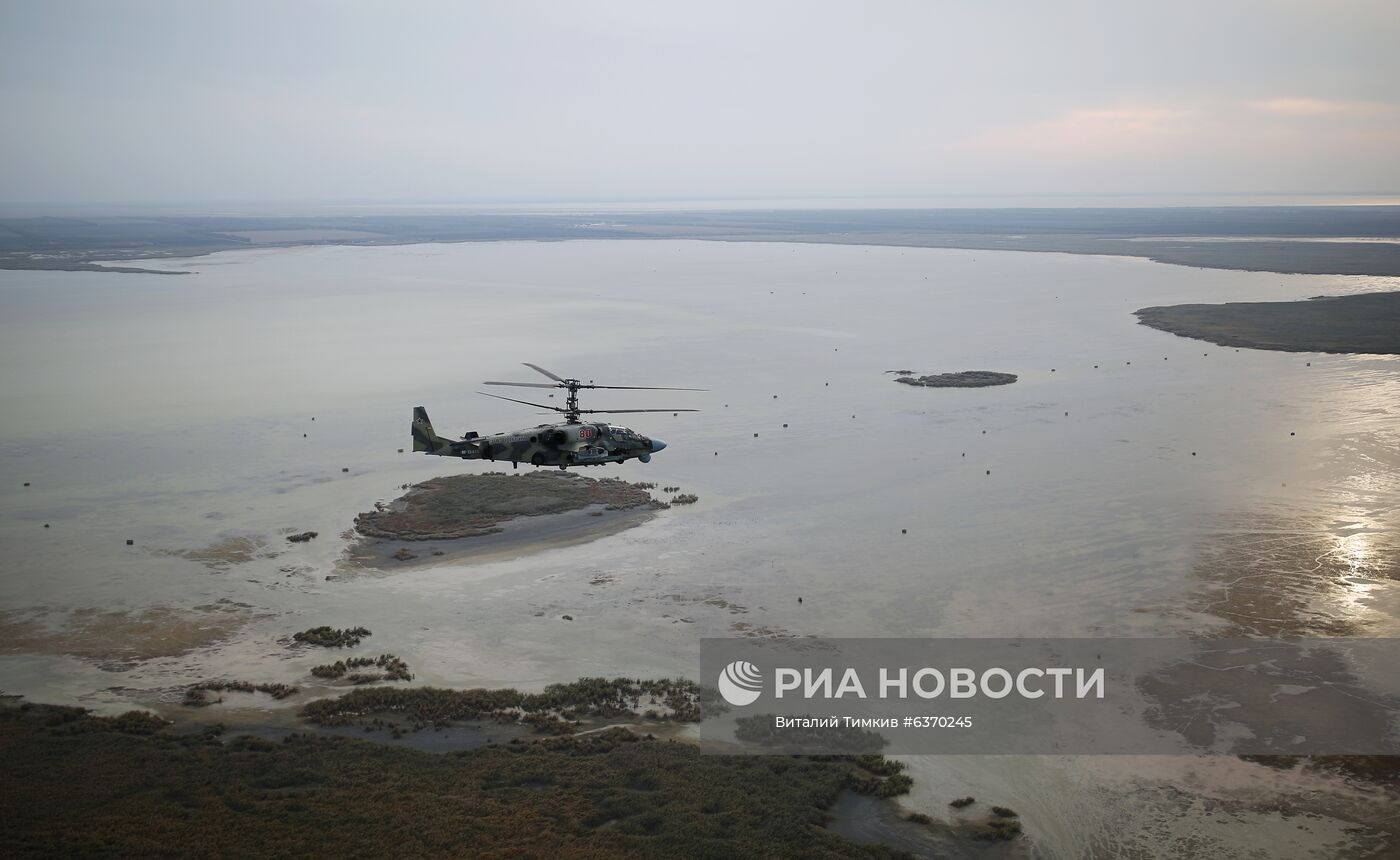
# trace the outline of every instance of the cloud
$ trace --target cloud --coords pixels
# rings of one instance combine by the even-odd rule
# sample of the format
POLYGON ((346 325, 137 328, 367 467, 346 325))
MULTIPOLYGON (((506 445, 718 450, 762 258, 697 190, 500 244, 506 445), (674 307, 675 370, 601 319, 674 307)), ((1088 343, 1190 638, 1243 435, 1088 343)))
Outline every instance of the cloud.
POLYGON ((1097 124, 1139 131, 1159 128, 1170 122, 1193 116, 1193 111, 1162 108, 1112 108, 1110 109, 1086 109, 1070 111, 1061 118, 1060 122, 1070 124, 1097 124))
POLYGON ((1197 116, 1196 111, 1172 107, 1137 105, 1072 109, 1046 120, 1014 125, 993 129, 976 136, 968 148, 975 150, 989 149, 1005 153, 1096 153, 1120 151, 1140 151, 1167 144, 1190 132, 1197 116))
POLYGON ((949 161, 960 165, 964 174, 985 175, 995 171, 1007 186, 1061 190, 1104 189, 1383 189, 1400 180, 1400 164, 1393 156, 1400 148, 1400 106, 1375 101, 1278 98, 1262 101, 1212 96, 1174 101, 1133 100, 1103 105, 1070 105, 1055 114, 1034 121, 1002 123, 968 135, 949 152, 949 161))
POLYGON ((1345 116, 1356 117, 1379 117, 1397 113, 1400 109, 1395 105, 1379 102, 1336 100, 1305 98, 1275 98, 1251 102, 1247 106, 1254 110, 1279 116, 1292 117, 1345 116))

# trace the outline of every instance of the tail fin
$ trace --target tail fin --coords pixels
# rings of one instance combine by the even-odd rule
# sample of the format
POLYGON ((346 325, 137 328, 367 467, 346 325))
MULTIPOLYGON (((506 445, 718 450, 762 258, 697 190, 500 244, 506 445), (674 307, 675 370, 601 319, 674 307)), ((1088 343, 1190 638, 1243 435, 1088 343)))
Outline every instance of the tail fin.
POLYGON ((440 453, 450 449, 451 445, 450 440, 441 437, 436 434, 425 409, 420 406, 414 408, 411 431, 413 442, 413 450, 417 452, 440 453))

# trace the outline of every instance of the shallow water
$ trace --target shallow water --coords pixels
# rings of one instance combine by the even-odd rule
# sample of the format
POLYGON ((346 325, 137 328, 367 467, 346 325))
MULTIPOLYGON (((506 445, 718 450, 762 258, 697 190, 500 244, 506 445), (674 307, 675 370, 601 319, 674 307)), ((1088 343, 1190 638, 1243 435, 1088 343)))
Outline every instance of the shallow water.
MULTIPOLYGON (((247 620, 234 636, 190 652, 141 660, 75 660, 58 634, 44 648, 0 656, 0 690, 119 711, 147 691, 214 676, 300 683, 325 654, 293 652, 278 640, 310 625, 365 625, 375 632, 361 650, 404 656, 420 683, 533 687, 586 675, 693 675, 701 636, 780 634, 835 636, 989 636, 1170 635, 1241 624, 1241 612, 1221 612, 1222 558, 1289 577, 1322 563, 1326 575, 1285 606, 1305 634, 1321 619, 1362 635, 1395 635, 1400 610, 1395 567, 1400 520, 1400 358, 1235 351, 1137 326, 1132 309, 1175 302, 1285 299, 1400 288, 1400 280, 1195 270, 1127 258, 910 248, 659 241, 479 244, 253 250, 151 264, 193 276, 0 271, 0 622, 63 629, 74 610, 131 611, 237 604, 247 620), (341 559, 353 515, 429 476, 500 468, 405 454, 411 407, 425 405, 442 435, 510 429, 543 420, 526 408, 474 395, 482 379, 535 380, 522 360, 602 383, 707 387, 709 392, 587 392, 586 408, 697 407, 702 413, 619 415, 619 421, 670 443, 653 461, 583 471, 680 486, 701 499, 620 534, 515 558, 378 573, 350 570, 341 559), (895 385, 885 370, 985 369, 1019 373, 1017 384, 989 389, 934 390, 895 385), (248 535, 266 543, 246 561, 193 552, 248 535), (319 531, 309 544, 287 544, 280 529, 319 531)), ((1198 827, 1211 816, 1161 788, 1104 793, 1112 761, 966 759, 915 763, 923 787, 910 802, 942 815, 942 794, 963 783, 1019 809, 1046 855, 1069 856, 1142 842, 1149 830, 1198 827), (1131 842, 1104 842, 1119 820, 1140 820, 1131 842)), ((1213 843, 1231 852, 1242 833, 1272 841, 1269 822, 1246 816, 1213 843)), ((1284 847, 1301 855, 1337 843, 1299 833, 1284 847)))

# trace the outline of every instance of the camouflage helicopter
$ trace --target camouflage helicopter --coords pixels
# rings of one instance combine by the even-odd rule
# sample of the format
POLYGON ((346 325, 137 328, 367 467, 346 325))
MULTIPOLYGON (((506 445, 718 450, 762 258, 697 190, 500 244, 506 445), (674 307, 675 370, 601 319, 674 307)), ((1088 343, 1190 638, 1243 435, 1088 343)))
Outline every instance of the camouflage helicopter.
POLYGON ((458 442, 436 435, 425 409, 420 406, 414 409, 412 427, 413 450, 434 455, 511 462, 514 468, 524 461, 536 466, 556 466, 562 470, 569 467, 620 463, 634 458, 644 463, 667 446, 661 439, 644 436, 629 428, 598 422, 584 422, 581 416, 601 413, 692 412, 696 409, 628 409, 614 410, 580 409, 577 394, 582 389, 669 390, 699 391, 704 389, 663 387, 598 385, 572 378, 565 378, 527 361, 527 366, 554 381, 547 383, 486 381, 482 384, 534 388, 559 388, 568 391, 565 407, 559 407, 479 392, 483 395, 561 413, 566 417, 563 423, 542 424, 535 427, 487 436, 468 431, 458 442))

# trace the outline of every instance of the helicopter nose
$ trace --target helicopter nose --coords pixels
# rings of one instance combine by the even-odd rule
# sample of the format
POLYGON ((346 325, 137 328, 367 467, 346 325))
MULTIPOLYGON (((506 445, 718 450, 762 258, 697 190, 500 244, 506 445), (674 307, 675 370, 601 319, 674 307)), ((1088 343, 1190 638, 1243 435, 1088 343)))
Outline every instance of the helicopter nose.
POLYGON ((650 439, 650 448, 652 452, 658 452, 667 447, 667 443, 660 439, 654 437, 650 439))

